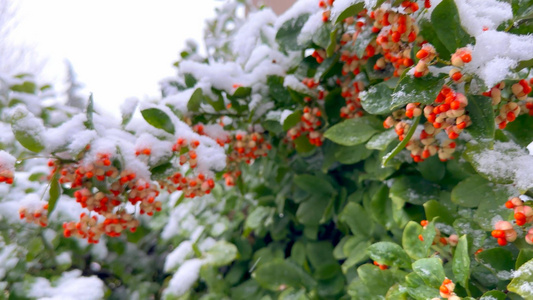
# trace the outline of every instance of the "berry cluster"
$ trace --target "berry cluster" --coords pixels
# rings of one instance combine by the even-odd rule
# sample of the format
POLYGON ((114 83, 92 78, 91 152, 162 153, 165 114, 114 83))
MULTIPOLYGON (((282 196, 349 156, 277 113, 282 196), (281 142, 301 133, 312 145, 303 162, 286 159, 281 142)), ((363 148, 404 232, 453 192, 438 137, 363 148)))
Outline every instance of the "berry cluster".
MULTIPOLYGON (((441 233, 439 229, 435 228, 436 234, 433 241, 432 245, 435 245, 440 244, 444 246, 449 245, 453 247, 457 245, 458 241, 458 236, 455 234, 450 235, 449 237, 445 237, 441 235, 441 233)), ((424 230, 425 230, 428 224, 428 220, 422 220, 420 223, 424 230)), ((424 242, 424 238, 422 234, 421 233, 418 237, 420 241, 424 242)))
POLYGON ((317 146, 321 146, 324 140, 323 133, 318 130, 322 125, 321 117, 322 115, 321 110, 317 107, 311 108, 307 106, 303 109, 303 114, 301 117, 301 121, 295 126, 288 130, 287 137, 291 140, 295 140, 303 134, 308 138, 311 144, 317 146))
POLYGON ((425 43, 422 47, 417 53, 416 56, 419 60, 414 69, 414 73, 413 75, 418 78, 427 75, 429 72, 429 66, 433 60, 437 55, 435 48, 430 44, 429 43, 425 43))
POLYGON ((245 162, 249 164, 254 160, 262 156, 266 156, 268 152, 272 147, 265 139, 262 133, 256 132, 247 134, 245 133, 240 133, 236 134, 230 145, 230 152, 227 157, 227 172, 223 175, 227 186, 235 186, 235 180, 240 176, 241 172, 239 167, 240 163, 245 162))
POLYGON ((352 118, 359 117, 363 116, 364 111, 363 111, 360 98, 359 97, 359 93, 364 90, 364 83, 361 81, 356 81, 352 82, 349 78, 340 83, 341 89, 341 96, 346 100, 346 105, 341 108, 340 113, 340 117, 347 119, 352 118))
POLYGON ((105 220, 102 222, 98 222, 98 218, 95 214, 91 217, 85 213, 81 213, 79 222, 67 222, 63 224, 63 233, 65 237, 72 237, 72 236, 85 239, 90 243, 97 244, 103 234, 112 237, 116 237, 120 236, 122 232, 129 229, 131 232, 135 232, 137 227, 139 226, 139 221, 130 214, 125 212, 124 209, 115 213, 104 213, 105 220))
POLYGON ((325 0, 320 0, 318 6, 319 4, 319 7, 324 9, 324 11, 322 14, 322 21, 325 23, 329 21, 329 16, 330 18, 331 13, 330 9, 334 2, 334 0, 329 0, 323 1, 325 0))
POLYGON ((25 219, 27 223, 31 223, 39 225, 43 227, 46 227, 48 223, 48 205, 47 203, 40 206, 36 207, 33 209, 26 207, 21 207, 19 210, 19 216, 21 220, 25 219))
MULTIPOLYGON (((67 163, 59 161, 50 161, 48 165, 52 168, 51 175, 59 171, 59 182, 73 189, 78 189, 74 193, 74 197, 81 207, 85 208, 91 213, 96 213, 90 219, 88 215, 83 214, 78 222, 69 222, 64 224, 64 233, 65 237, 75 236, 85 238, 91 243, 97 243, 101 235, 105 234, 111 237, 119 236, 123 229, 129 229, 134 232, 139 223, 132 214, 126 213, 125 208, 127 202, 133 205, 138 205, 140 214, 152 215, 156 211, 161 211, 161 202, 154 199, 160 194, 157 186, 148 180, 138 177, 134 171, 120 170, 114 165, 119 165, 117 158, 113 164, 113 157, 107 153, 97 153, 94 160, 88 159, 73 163, 67 163), (99 220, 96 214, 103 217, 99 220)), ((137 155, 150 155, 150 148, 139 149, 137 155)))
POLYGON ((467 63, 471 62, 472 58, 471 54, 471 50, 467 48, 460 48, 456 50, 456 51, 451 57, 451 63, 454 68, 453 68, 449 71, 449 75, 452 80, 456 83, 460 83, 463 82, 463 75, 461 71, 460 67, 462 67, 467 63))
POLYGON ((442 298, 454 300, 459 300, 460 298, 453 292, 455 288, 455 284, 449 279, 445 278, 443 282, 439 288, 440 295, 442 298))
POLYGON ((4 182, 7 184, 12 184, 14 176, 13 177, 13 172, 12 172, 8 170, 3 170, 1 171, 0 172, 0 183, 4 182))
MULTIPOLYGON (((176 172, 166 178, 159 181, 160 187, 167 190, 170 193, 177 191, 182 191, 185 197, 192 198, 209 194, 214 187, 214 180, 210 178, 206 178, 204 174, 200 173, 195 176, 188 176, 180 172, 176 172)), ((180 137, 173 146, 172 151, 179 155, 179 161, 180 165, 188 164, 191 169, 197 168, 198 157, 195 150, 201 143, 197 140, 188 141, 180 137)), ((203 133, 203 126, 195 129, 203 133)))
POLYGON ((401 142, 410 128, 410 124, 403 120, 404 117, 411 118, 420 116, 423 113, 427 121, 423 126, 424 128, 420 133, 418 137, 414 137, 408 142, 406 146, 415 162, 420 162, 436 154, 438 154, 440 160, 444 161, 450 159, 456 148, 456 144, 453 140, 457 139, 462 131, 472 123, 469 116, 465 114, 465 108, 468 104, 467 98, 462 94, 454 91, 447 86, 444 86, 432 105, 427 105, 422 109, 419 103, 411 103, 406 106, 405 112, 401 110, 388 117, 383 124, 386 129, 393 127, 401 142), (439 142, 435 136, 441 132, 445 132, 448 138, 439 142))
POLYGON ((379 267, 380 270, 384 270, 388 269, 388 266, 383 264, 380 264, 376 261, 374 261, 373 264, 379 267))
MULTIPOLYGON (((524 201, 517 197, 510 198, 505 204, 506 207, 514 210, 514 217, 516 225, 521 227, 533 223, 533 208, 529 206, 524 204, 524 201)), ((516 233, 509 222, 503 221, 496 223, 496 230, 492 231, 492 236, 498 239, 498 243, 503 246, 507 241, 511 242, 516 239, 516 233), (500 231, 504 230, 502 228, 502 224, 505 225, 506 234, 508 234, 513 240, 508 239, 502 240, 504 236, 500 231), (505 222, 507 223, 500 223, 505 222)), ((530 244, 533 244, 533 226, 528 229, 523 228, 526 232, 525 241, 530 244)))

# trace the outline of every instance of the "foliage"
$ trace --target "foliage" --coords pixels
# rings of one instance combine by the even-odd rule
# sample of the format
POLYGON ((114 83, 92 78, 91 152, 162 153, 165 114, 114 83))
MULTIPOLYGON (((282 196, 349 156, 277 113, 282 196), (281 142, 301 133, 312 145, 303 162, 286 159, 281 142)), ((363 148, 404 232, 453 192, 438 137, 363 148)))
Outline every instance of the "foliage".
MULTIPOLYGON (((530 174, 533 158, 524 149, 533 141, 530 65, 514 69, 499 66, 495 75, 483 73, 489 59, 478 45, 486 33, 525 43, 532 40, 516 35, 530 30, 528 5, 516 0, 510 5, 493 0, 513 15, 477 32, 462 19, 463 6, 454 1, 350 1, 320 1, 314 10, 300 3, 278 18, 267 7, 251 13, 245 21, 233 15, 239 3, 230 3, 221 9, 221 17, 210 22, 209 45, 217 50, 202 58, 191 44, 177 64, 179 77, 163 81, 160 102, 123 105, 123 121, 107 121, 89 99, 86 110, 41 101, 49 95, 29 77, 2 78, 0 101, 0 143, 6 151, 0 153, 0 227, 0 278, 5 298, 15 299, 88 295, 94 298, 219 299, 477 299, 531 299, 533 280, 533 201, 533 178, 530 174), (501 77, 493 88, 490 80, 501 77), (226 27, 233 20, 237 28, 226 27)), ((523 54, 499 53, 521 64, 523 54)))

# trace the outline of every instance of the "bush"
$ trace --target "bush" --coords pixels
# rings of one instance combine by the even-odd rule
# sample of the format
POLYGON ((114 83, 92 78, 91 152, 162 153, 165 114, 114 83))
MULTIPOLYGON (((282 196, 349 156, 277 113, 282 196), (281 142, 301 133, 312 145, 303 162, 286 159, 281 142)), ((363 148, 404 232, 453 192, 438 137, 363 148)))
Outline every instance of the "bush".
POLYGON ((208 23, 208 57, 202 57, 191 43, 181 54, 177 77, 162 81, 162 99, 156 103, 128 100, 122 107, 122 121, 111 120, 93 108, 92 97, 84 111, 42 99, 49 97, 46 86, 40 89, 29 75, 2 79, 0 137, 0 201, 1 221, 0 277, 4 298, 165 299, 533 299, 533 189, 533 158, 525 149, 533 141, 532 53, 531 1, 356 1, 300 1, 279 17, 266 7, 241 19, 234 13, 241 4, 230 2, 219 10, 217 19, 208 23))

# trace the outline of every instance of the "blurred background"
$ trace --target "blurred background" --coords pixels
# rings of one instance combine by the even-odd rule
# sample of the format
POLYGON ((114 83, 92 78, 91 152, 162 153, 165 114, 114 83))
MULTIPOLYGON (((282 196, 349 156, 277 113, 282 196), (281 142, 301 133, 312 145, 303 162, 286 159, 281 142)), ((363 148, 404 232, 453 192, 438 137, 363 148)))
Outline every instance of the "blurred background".
MULTIPOLYGON (((158 82, 165 77, 173 76, 177 70, 172 66, 189 38, 200 44, 199 53, 205 53, 202 40, 206 19, 215 17, 215 8, 220 7, 225 1, 205 0, 184 1, 168 0, 145 1, 141 0, 46 0, 0 0, 0 73, 11 75, 23 73, 34 73, 39 84, 51 83, 60 94, 72 87, 73 81, 79 94, 87 96, 92 92, 97 105, 115 115, 119 115, 119 106, 126 98, 135 97, 143 99, 160 97, 158 82)), ((288 8, 295 1, 287 0, 252 0, 255 6, 267 5, 271 6, 278 15, 288 8)))

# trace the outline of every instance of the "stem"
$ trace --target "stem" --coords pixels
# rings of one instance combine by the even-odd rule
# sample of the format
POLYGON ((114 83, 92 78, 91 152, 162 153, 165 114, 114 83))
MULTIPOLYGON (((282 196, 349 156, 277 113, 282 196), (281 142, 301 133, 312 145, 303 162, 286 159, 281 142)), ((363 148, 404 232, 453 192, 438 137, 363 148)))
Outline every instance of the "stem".
POLYGON ((437 253, 448 261, 452 261, 452 257, 445 252, 441 247, 434 245, 432 245, 431 248, 437 252, 439 252, 437 253))
POLYGON ((437 56, 436 59, 437 62, 447 65, 451 65, 451 62, 449 61, 444 60, 440 58, 437 56))

